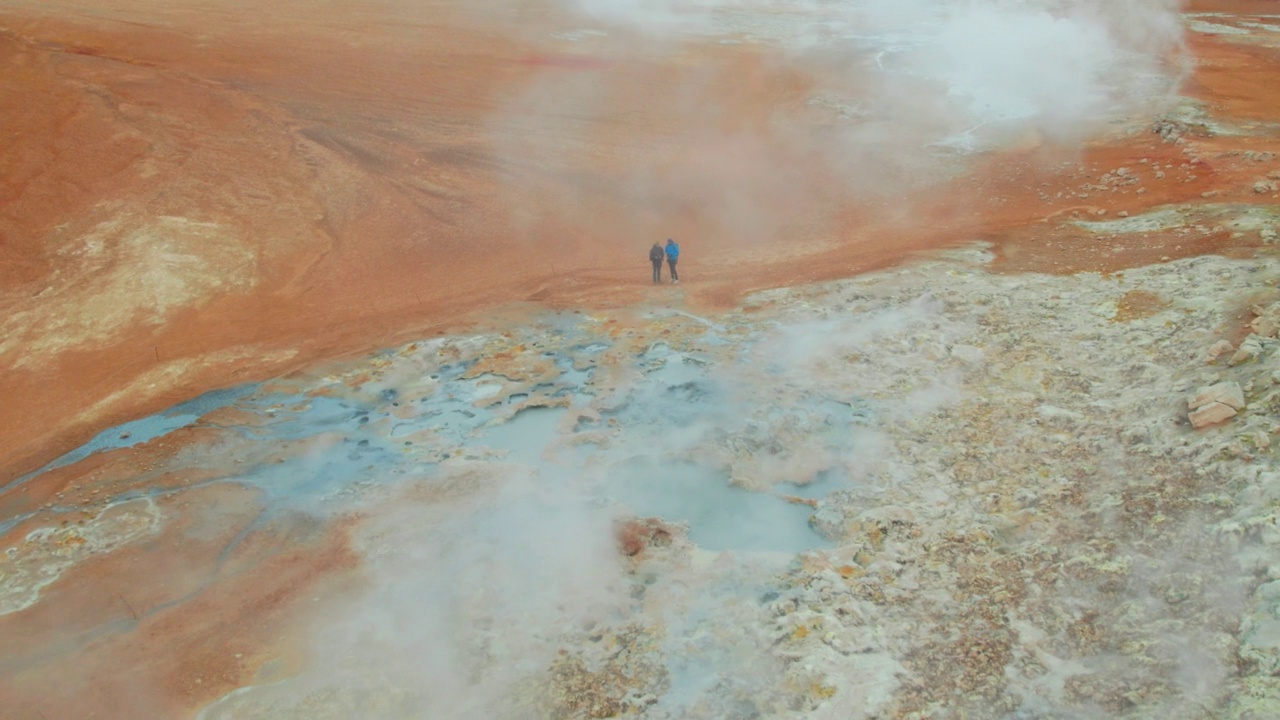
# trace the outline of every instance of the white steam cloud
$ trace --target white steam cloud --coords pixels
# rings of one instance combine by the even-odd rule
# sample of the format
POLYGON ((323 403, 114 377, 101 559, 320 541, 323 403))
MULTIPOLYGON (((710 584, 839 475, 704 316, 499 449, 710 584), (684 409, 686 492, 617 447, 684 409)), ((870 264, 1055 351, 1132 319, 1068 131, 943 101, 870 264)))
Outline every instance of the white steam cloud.
POLYGON ((1014 120, 1058 131, 1111 118, 1132 108, 1132 103, 1166 91, 1183 69, 1176 59, 1183 39, 1178 0, 1150 0, 1122 3, 1099 0, 969 0, 699 0, 648 2, 637 0, 576 0, 578 10, 599 21, 640 30, 649 43, 690 37, 744 34, 752 39, 776 42, 791 54, 790 61, 803 65, 806 54, 834 53, 853 64, 868 50, 890 81, 864 98, 873 107, 909 78, 933 84, 950 100, 941 108, 951 116, 978 122, 1014 120))
POLYGON ((492 124, 498 155, 536 167, 552 180, 519 174, 515 195, 524 195, 522 231, 540 219, 597 222, 627 208, 646 235, 701 229, 747 239, 770 239, 851 198, 900 196, 910 188, 934 183, 955 171, 955 157, 1029 142, 1075 143, 1120 120, 1144 120, 1164 109, 1185 72, 1177 0, 1117 3, 1100 0, 842 0, 663 0, 568 0, 561 13, 522 33, 553 56, 598 59, 600 66, 554 66, 537 76, 492 124))

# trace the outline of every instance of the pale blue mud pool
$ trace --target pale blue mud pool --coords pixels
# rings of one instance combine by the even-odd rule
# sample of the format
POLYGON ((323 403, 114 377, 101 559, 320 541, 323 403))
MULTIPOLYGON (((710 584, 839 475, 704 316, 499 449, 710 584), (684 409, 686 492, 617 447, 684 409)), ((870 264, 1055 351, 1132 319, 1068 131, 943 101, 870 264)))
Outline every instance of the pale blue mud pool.
POLYGON ((822 547, 829 544, 809 528, 808 518, 812 511, 808 506, 789 502, 775 496, 732 487, 722 473, 690 463, 661 463, 655 460, 638 460, 624 465, 609 485, 609 494, 639 515, 659 517, 669 521, 688 523, 690 540, 704 549, 715 551, 777 552, 797 553, 822 547))
POLYGON ((212 391, 158 414, 146 417, 104 430, 82 446, 58 458, 42 468, 19 478, 8 485, 0 488, 0 493, 12 489, 45 472, 74 464, 96 453, 110 450, 134 447, 171 433, 175 430, 192 425, 208 412, 231 405, 254 392, 258 385, 245 385, 212 391))
POLYGON ((838 468, 823 474, 818 482, 779 483, 774 492, 758 492, 733 486, 724 472, 688 453, 698 443, 768 447, 771 433, 787 427, 800 428, 837 454, 848 447, 853 415, 848 404, 817 397, 783 409, 758 402, 748 391, 754 383, 738 376, 741 358, 725 358, 700 341, 713 333, 709 326, 698 327, 699 344, 676 351, 663 341, 621 356, 632 364, 631 380, 602 394, 594 382, 613 345, 584 329, 561 326, 554 334, 559 346, 551 348, 546 337, 526 340, 523 362, 551 362, 552 374, 524 384, 494 374, 468 374, 482 354, 451 351, 449 361, 415 346, 383 352, 324 377, 300 377, 210 393, 168 411, 108 430, 45 469, 73 464, 93 454, 147 442, 184 426, 203 425, 219 435, 212 449, 190 448, 180 457, 190 467, 221 471, 232 457, 236 465, 221 480, 256 486, 273 506, 323 514, 343 510, 348 487, 392 486, 408 478, 431 483, 445 461, 513 464, 526 467, 546 489, 571 495, 589 486, 604 505, 620 505, 636 515, 687 524, 691 541, 706 549, 795 554, 827 544, 809 525, 810 506, 780 498, 782 494, 816 500, 846 485, 838 468), (217 424, 202 417, 227 407, 254 420, 228 426, 225 412, 217 424))

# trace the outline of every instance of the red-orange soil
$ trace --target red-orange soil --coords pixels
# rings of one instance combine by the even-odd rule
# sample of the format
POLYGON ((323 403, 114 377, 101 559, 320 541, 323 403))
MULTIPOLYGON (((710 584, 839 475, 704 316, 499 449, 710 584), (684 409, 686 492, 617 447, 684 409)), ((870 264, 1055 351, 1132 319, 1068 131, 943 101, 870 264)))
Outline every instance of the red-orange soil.
MULTIPOLYGON (((814 80, 756 45, 684 44, 673 52, 583 55, 520 31, 524 16, 460 2, 315 4, 288 0, 252 8, 239 0, 169 3, 123 0, 95 9, 61 0, 15 0, 0 11, 0 379, 0 485, 39 467, 112 425, 162 409, 211 389, 268 378, 317 361, 482 323, 490 310, 525 301, 560 307, 606 307, 652 301, 712 312, 757 289, 841 277, 897 262, 919 252, 974 240, 994 243, 998 267, 1011 272, 1108 271, 1206 252, 1252 253, 1259 236, 1210 228, 1196 236, 1155 232, 1104 241, 1064 220, 1114 218, 1170 204, 1276 203, 1252 186, 1280 165, 1249 158, 1279 152, 1280 48, 1221 35, 1189 34, 1188 51, 1195 62, 1182 93, 1205 104, 1216 121, 1249 129, 1174 144, 1145 129, 1066 149, 1034 141, 920 178, 888 176, 875 188, 837 176, 802 144, 787 144, 764 131, 778 108, 800 109, 814 80), (652 288, 644 257, 650 242, 670 236, 684 244, 683 284, 652 288), (752 223, 742 226, 724 213, 718 185, 747 182, 752 223), (550 72, 558 84, 587 84, 580 103, 544 108, 537 91, 550 72), (1080 189, 1123 166, 1143 179, 1100 194, 1080 189), (668 105, 662 99, 692 86, 705 96, 696 104, 668 105)), ((0 708, 34 717, 169 717, 263 678, 256 648, 287 635, 289 606, 351 567, 341 524, 315 529, 297 517, 254 526, 259 506, 251 491, 219 486, 181 494, 185 504, 208 499, 216 515, 181 513, 156 539, 77 566, 31 611, 0 617, 8 667, 0 666, 0 708), (120 678, 87 691, 55 686, 74 669, 75 677, 120 678), (100 637, 59 650, 77 628, 99 628, 100 637), (119 595, 112 618, 86 596, 119 595), (164 586, 131 581, 139 572, 175 578, 164 586)), ((154 477, 107 452, 74 470, 113 494, 135 484, 185 486, 201 477, 154 477)), ((54 471, 0 500, 0 520, 56 500, 78 503, 89 489, 54 471)), ((1276 12, 1276 2, 1198 1, 1190 9, 1232 13, 1276 12)), ((158 444, 129 460, 173 451, 158 444)))
MULTIPOLYGON (((1143 247, 1099 254, 1082 232, 1044 241, 1054 219, 1071 212, 1129 212, 1218 193, 1213 202, 1271 202, 1249 190, 1261 168, 1225 154, 1235 150, 1278 150, 1274 132, 1195 140, 1200 166, 1103 197, 1057 199, 1057 193, 1142 159, 1182 169, 1187 150, 1147 132, 1074 150, 1038 144, 980 158, 953 180, 886 182, 875 192, 835 178, 808 152, 759 132, 777 109, 800 106, 813 80, 753 45, 685 45, 668 54, 620 51, 617 57, 583 57, 516 31, 521 18, 449 2, 408 7, 329 4, 322 16, 291 2, 248 14, 233 0, 165 6, 129 1, 92 11, 61 2, 10 2, 0 12, 2 177, 0 186, 0 304, 13 322, 0 349, 6 400, 0 408, 0 479, 14 479, 86 440, 103 427, 162 408, 211 388, 269 377, 321 357, 366 350, 457 325, 482 310, 515 301, 597 306, 674 298, 649 287, 643 253, 651 240, 675 235, 685 243, 685 278, 677 299, 694 307, 723 307, 753 289, 842 276, 896 261, 908 253, 974 239, 996 241, 1009 270, 1106 269, 1250 243, 1251 238, 1149 238, 1143 247), (593 87, 578 106, 539 107, 538 87, 549 73, 578 74, 593 87), (716 184, 749 183, 751 226, 737 227, 716 209, 716 184), (157 267, 205 271, 175 288, 145 276, 157 267), (186 233, 173 256, 138 248, 164 234, 186 233), (692 83, 704 95, 692 110, 660 100, 692 83), (766 164, 777 172, 761 173, 734 163, 766 164)), ((1277 117, 1277 49, 1214 35, 1192 35, 1188 46, 1197 63, 1185 89, 1227 123, 1277 117)), ((1258 3, 1214 3, 1205 8, 1256 11, 1258 3)))
POLYGON ((262 510, 251 490, 223 483, 158 501, 162 511, 174 517, 157 537, 76 565, 29 610, 0 616, 6 647, 0 663, 0 693, 7 717, 181 717, 240 686, 268 680, 305 656, 288 644, 297 634, 296 606, 318 594, 340 593, 356 560, 346 548, 345 524, 323 525, 319 520, 289 516, 257 524, 262 510))

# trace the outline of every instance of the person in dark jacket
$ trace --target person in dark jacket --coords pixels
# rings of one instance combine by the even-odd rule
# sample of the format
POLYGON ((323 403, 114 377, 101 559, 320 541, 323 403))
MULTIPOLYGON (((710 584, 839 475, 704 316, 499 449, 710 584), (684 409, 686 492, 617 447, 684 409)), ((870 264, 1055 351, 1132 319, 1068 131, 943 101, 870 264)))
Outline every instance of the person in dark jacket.
POLYGON ((669 268, 672 281, 673 284, 678 284, 679 280, 677 269, 677 263, 679 256, 679 246, 670 237, 666 242, 665 253, 669 268))
POLYGON ((658 284, 661 280, 661 271, 662 265, 665 255, 663 249, 658 242, 655 242, 651 248, 649 254, 649 258, 653 268, 653 283, 658 284))

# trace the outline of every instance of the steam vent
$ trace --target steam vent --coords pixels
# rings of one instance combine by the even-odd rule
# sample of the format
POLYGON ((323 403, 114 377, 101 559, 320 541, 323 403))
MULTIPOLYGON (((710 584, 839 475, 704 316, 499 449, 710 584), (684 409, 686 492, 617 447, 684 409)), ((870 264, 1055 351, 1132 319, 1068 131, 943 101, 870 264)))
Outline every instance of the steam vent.
POLYGON ((1280 719, 1280 2, 1271 0, 401 0, 0 0, 0 717, 4 720, 875 720, 1280 719))

